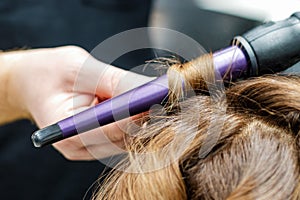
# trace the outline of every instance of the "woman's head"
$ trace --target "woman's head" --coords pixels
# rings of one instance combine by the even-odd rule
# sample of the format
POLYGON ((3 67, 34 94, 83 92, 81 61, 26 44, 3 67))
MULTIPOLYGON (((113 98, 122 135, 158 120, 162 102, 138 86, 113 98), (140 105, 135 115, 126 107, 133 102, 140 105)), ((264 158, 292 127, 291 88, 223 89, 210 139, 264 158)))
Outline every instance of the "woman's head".
POLYGON ((141 129, 138 133, 133 136, 126 138, 126 145, 129 152, 128 158, 124 161, 124 171, 114 171, 101 188, 97 197, 101 199, 229 199, 300 199, 299 172, 300 149, 298 135, 300 124, 299 118, 300 110, 300 78, 293 76, 266 76, 241 82, 230 87, 226 90, 224 98, 220 98, 217 103, 208 95, 197 95, 181 102, 176 107, 176 111, 166 115, 154 115, 141 129), (218 108, 223 111, 226 106, 226 112, 218 112, 218 108))

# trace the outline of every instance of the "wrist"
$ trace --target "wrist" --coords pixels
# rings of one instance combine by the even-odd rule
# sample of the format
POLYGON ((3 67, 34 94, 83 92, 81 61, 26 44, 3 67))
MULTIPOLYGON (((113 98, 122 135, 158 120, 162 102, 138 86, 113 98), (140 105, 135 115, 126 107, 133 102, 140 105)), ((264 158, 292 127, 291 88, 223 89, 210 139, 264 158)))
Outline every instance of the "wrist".
POLYGON ((24 108, 20 102, 20 96, 18 95, 22 94, 13 87, 15 84, 17 77, 14 76, 14 71, 17 66, 17 63, 18 57, 13 55, 15 53, 11 52, 7 53, 0 52, 0 108, 1 113, 0 118, 0 124, 13 121, 20 119, 30 119, 30 115, 26 109, 24 108))

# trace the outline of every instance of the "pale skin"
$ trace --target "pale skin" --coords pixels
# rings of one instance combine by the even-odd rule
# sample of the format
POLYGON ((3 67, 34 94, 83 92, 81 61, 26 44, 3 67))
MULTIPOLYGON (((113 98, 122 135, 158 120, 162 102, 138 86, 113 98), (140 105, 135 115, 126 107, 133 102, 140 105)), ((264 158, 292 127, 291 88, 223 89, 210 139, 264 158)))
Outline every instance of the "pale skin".
MULTIPOLYGON (((91 57, 88 52, 79 47, 73 46, 44 49, 25 50, 0 53, 0 123, 2 124, 14 121, 20 119, 29 119, 36 123, 39 128, 45 127, 67 117, 75 113, 83 110, 113 96, 151 80, 150 78, 120 69, 106 64, 91 57), (89 60, 88 64, 84 64, 88 58, 89 60)), ((52 145, 65 157, 71 160, 92 160, 106 157, 120 152, 118 147, 122 147, 124 132, 122 127, 127 124, 132 119, 128 118, 118 123, 114 123, 58 142, 52 145)))

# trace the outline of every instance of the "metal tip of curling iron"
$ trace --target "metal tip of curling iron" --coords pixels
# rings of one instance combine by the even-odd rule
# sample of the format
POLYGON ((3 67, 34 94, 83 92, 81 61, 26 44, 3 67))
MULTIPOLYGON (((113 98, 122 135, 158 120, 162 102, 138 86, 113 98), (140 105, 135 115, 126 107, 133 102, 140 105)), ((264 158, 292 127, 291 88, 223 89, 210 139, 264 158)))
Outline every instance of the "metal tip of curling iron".
POLYGON ((38 131, 34 132, 31 137, 31 139, 35 147, 41 147, 42 146, 41 143, 41 138, 39 133, 39 129, 38 131))
POLYGON ((33 143, 35 147, 39 147, 38 148, 55 142, 58 141, 64 137, 60 128, 57 124, 53 124, 53 125, 46 127, 33 133, 31 137, 33 143))

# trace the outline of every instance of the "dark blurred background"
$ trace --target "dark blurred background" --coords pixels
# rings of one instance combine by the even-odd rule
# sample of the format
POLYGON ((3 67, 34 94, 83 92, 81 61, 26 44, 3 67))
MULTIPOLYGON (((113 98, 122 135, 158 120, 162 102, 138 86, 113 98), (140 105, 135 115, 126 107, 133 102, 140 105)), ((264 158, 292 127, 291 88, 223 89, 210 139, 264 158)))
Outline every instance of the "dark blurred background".
MULTIPOLYGON (((0 49, 6 50, 27 47, 28 48, 51 47, 65 45, 78 45, 89 51, 105 39, 116 34, 129 29, 148 26, 156 26, 173 29, 182 32, 197 41, 208 51, 212 51, 228 46, 233 36, 240 34, 262 22, 202 9, 191 0, 159 0, 151 2, 151 0, 33 0, 0 0, 0 49)), ((19 121, 0 127, 0 199, 77 199, 90 198, 91 192, 89 188, 97 179, 105 167, 98 161, 89 162, 71 161, 66 160, 50 146, 40 149, 34 149, 29 136, 38 128, 29 121, 19 121)), ((148 50, 135 51, 125 55, 114 62, 117 66, 127 69, 143 64, 146 60, 153 59, 158 53, 148 50)), ((150 42, 163 42, 165 38, 154 38, 150 36, 150 42)))

